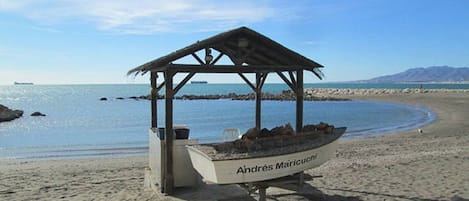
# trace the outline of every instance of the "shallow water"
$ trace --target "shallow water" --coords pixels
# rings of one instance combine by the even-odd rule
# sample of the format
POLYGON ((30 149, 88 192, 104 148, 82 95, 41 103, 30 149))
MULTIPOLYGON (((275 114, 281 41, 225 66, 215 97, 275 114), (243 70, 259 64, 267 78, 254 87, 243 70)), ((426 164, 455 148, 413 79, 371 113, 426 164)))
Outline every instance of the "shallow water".
MULTIPOLYGON (((146 100, 119 100, 115 98, 144 95, 149 93, 148 85, 98 85, 0 86, 0 103, 14 109, 20 109, 25 111, 24 117, 0 124, 0 159, 53 158, 115 156, 142 154, 147 153, 148 139, 148 130, 150 123, 150 102, 146 100), (37 111, 45 113, 47 117, 32 117, 28 114, 37 111), (98 101, 102 97, 107 97, 109 101, 98 101)), ((400 104, 364 101, 320 101, 316 102, 304 102, 304 124, 316 124, 322 121, 339 127, 344 126, 348 127, 347 133, 342 137, 348 138, 369 136, 417 128, 434 120, 434 114, 426 108, 400 104)), ((174 124, 186 124, 190 129, 190 138, 198 138, 202 142, 220 141, 223 128, 238 128, 243 132, 254 126, 255 101, 207 100, 174 100, 174 124)), ((262 101, 262 127, 270 128, 295 122, 295 101, 262 101)), ((206 94, 249 93, 250 89, 243 85, 209 85, 189 85, 182 90, 180 94, 206 94)), ((158 125, 164 125, 164 101, 158 101, 158 125)), ((275 93, 285 89, 284 86, 266 84, 266 91, 275 93)))

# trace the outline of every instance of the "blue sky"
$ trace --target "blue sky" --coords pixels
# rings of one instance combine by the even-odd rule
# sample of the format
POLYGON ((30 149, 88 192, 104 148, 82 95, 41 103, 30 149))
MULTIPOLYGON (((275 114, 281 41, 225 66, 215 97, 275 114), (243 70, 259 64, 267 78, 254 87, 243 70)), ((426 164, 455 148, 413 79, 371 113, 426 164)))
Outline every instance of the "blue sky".
MULTIPOLYGON (((362 0, 318 1, 314 0, 296 1, 243 0, 237 1, 180 0, 126 1, 65 0, 61 1, 39 0, 0 0, 0 85, 8 85, 16 81, 44 84, 125 83, 148 83, 148 77, 127 77, 126 72, 130 69, 193 43, 224 31, 242 26, 246 26, 263 34, 291 49, 325 66, 323 70, 326 77, 322 82, 310 74, 305 75, 305 82, 313 83, 367 79, 381 75, 397 73, 410 68, 446 65, 457 67, 469 67, 469 1, 395 0, 362 0)), ((243 82, 238 76, 198 75, 195 79, 203 79, 212 82, 243 82)), ((275 75, 267 82, 279 82, 275 75)))

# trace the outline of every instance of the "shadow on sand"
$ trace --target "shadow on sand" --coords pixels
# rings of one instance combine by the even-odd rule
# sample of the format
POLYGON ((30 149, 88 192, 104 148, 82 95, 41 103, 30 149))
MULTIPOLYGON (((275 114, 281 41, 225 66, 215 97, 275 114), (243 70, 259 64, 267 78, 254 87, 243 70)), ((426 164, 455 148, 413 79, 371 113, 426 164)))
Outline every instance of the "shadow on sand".
POLYGON ((373 192, 365 191, 353 190, 347 189, 329 188, 323 188, 323 189, 336 191, 349 192, 362 194, 367 195, 385 196, 390 198, 397 199, 401 199, 415 201, 440 201, 437 199, 426 199, 422 198, 414 197, 403 195, 395 195, 387 193, 373 192))
MULTIPOLYGON (((177 199, 201 201, 204 200, 235 201, 254 201, 259 199, 259 195, 258 192, 249 195, 245 189, 237 185, 226 185, 204 184, 197 188, 178 188, 172 196, 163 196, 167 198, 173 197, 177 199)), ((305 183, 302 189, 298 192, 271 187, 267 189, 267 200, 303 200, 326 201, 361 201, 361 199, 354 197, 349 197, 337 195, 329 195, 325 194, 316 188, 307 183, 305 183)))

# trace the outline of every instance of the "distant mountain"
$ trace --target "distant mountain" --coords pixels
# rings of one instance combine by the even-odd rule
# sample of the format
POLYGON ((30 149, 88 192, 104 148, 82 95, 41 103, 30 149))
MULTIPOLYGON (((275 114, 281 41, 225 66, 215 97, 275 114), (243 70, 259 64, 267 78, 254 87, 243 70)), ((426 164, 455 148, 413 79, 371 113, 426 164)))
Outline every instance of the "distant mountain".
POLYGON ((409 69, 404 72, 399 73, 391 75, 382 76, 374 78, 367 80, 355 81, 362 83, 400 83, 431 82, 469 82, 469 67, 463 67, 459 68, 444 66, 433 66, 435 67, 419 68, 415 68, 409 69))

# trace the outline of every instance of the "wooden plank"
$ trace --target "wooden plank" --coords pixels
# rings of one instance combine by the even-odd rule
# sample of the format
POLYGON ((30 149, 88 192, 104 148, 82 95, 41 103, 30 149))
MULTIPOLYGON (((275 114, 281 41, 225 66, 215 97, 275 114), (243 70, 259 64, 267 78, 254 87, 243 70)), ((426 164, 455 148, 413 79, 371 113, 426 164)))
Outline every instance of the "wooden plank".
POLYGON ((247 76, 246 78, 242 73, 238 73, 239 76, 250 86, 253 91, 257 90, 256 89, 256 88, 249 80, 248 78, 247 80, 247 76))
POLYGON ((172 194, 173 192, 174 185, 173 162, 173 98, 174 94, 173 87, 173 78, 174 72, 166 72, 165 75, 166 88, 165 105, 165 141, 165 161, 164 168, 165 166, 164 192, 168 194, 172 194))
POLYGON ((301 70, 299 71, 297 71, 297 89, 296 93, 297 97, 296 100, 296 132, 301 132, 301 130, 303 126, 303 96, 304 92, 303 87, 303 71, 301 70))
POLYGON ((255 118, 256 128, 260 130, 261 128, 261 105, 262 95, 261 90, 262 92, 261 81, 262 77, 261 73, 256 73, 256 87, 255 91, 256 95, 255 97, 256 101, 255 112, 255 118))
POLYGON ((260 87, 261 89, 263 87, 269 73, 264 73, 263 72, 262 79, 260 87))
POLYGON ((288 71, 288 73, 290 77, 291 82, 295 88, 297 88, 297 84, 298 85, 294 75, 293 76, 293 72, 292 71, 288 71))
POLYGON ((191 53, 192 56, 202 65, 204 65, 206 63, 199 58, 201 57, 197 57, 199 56, 194 53, 191 53))
POLYGON ((160 89, 161 91, 161 87, 162 89, 165 85, 165 82, 163 81, 157 88, 158 93, 160 89))
POLYGON ((277 71, 277 73, 282 80, 296 93, 296 89, 297 90, 295 85, 292 85, 294 84, 289 81, 291 80, 287 80, 289 79, 282 73, 283 72, 277 71))
POLYGON ((221 51, 218 55, 210 64, 213 65, 218 62, 218 60, 224 55, 221 51))
POLYGON ((254 187, 258 186, 262 186, 275 187, 293 191, 300 191, 304 186, 305 181, 310 181, 314 179, 315 178, 319 178, 323 176, 312 176, 308 174, 305 175, 304 172, 300 172, 295 174, 279 178, 264 181, 256 182, 252 184, 254 187))
MULTIPOLYGON (((182 64, 168 64, 164 69, 170 69, 175 72, 184 72, 188 73, 192 72, 201 73, 246 73, 269 72, 275 72, 296 71, 301 70, 305 67, 299 66, 287 66, 265 65, 248 65, 250 66, 242 65, 210 65, 202 64, 204 65, 182 64)), ((312 71, 313 68, 309 69, 305 69, 312 71)))
POLYGON ((195 74, 195 72, 191 72, 193 73, 190 73, 178 84, 174 90, 174 94, 178 94, 176 93, 191 79, 195 74))
POLYGON ((151 83, 151 127, 153 128, 157 128, 157 100, 158 96, 157 81, 157 77, 158 77, 156 72, 152 72, 150 77, 151 83))

